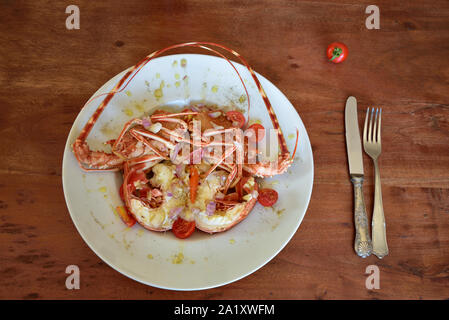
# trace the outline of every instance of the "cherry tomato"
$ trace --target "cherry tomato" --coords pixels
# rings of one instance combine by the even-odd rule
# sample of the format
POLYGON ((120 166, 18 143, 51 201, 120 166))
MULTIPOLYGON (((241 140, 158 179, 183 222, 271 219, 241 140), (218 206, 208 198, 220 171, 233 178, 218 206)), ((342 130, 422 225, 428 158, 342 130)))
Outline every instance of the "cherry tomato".
POLYGON ((343 61, 347 58, 348 53, 348 49, 345 44, 337 42, 334 42, 329 45, 327 49, 327 55, 328 59, 334 63, 339 63, 343 61))
POLYGON ((227 119, 233 122, 233 126, 235 127, 242 128, 245 123, 245 118, 243 114, 241 112, 237 111, 228 111, 226 114, 227 119))
POLYGON ((278 194, 275 190, 267 188, 259 190, 259 194, 258 199, 259 203, 264 206, 269 207, 273 205, 277 202, 278 198, 278 194))
POLYGON ((261 124, 255 123, 250 126, 249 126, 247 130, 253 130, 256 136, 256 142, 258 142, 262 140, 264 138, 265 134, 265 129, 261 124))
POLYGON ((188 237, 194 232, 195 228, 195 222, 193 221, 190 222, 183 219, 179 217, 174 223, 172 229, 173 232, 175 236, 181 239, 184 239, 188 237))

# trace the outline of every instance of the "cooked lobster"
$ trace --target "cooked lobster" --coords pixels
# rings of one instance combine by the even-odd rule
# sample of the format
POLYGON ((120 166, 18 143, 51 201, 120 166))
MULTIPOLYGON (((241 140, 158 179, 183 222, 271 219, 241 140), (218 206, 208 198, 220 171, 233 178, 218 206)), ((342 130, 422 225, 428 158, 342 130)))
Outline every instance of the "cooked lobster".
MULTIPOLYGON (((298 142, 298 135, 292 157, 289 152, 279 124, 270 102, 255 73, 238 53, 221 45, 203 42, 192 42, 176 45, 154 52, 128 70, 111 91, 106 96, 84 127, 73 145, 73 151, 81 168, 86 171, 123 171, 123 182, 120 193, 127 209, 118 210, 124 221, 130 226, 136 221, 147 229, 155 231, 173 230, 176 236, 184 238, 190 235, 195 228, 210 233, 225 231, 244 219, 251 212, 259 197, 259 192, 267 192, 272 199, 274 190, 259 190, 255 177, 266 177, 284 173, 292 163, 298 142), (188 46, 199 47, 213 52, 227 60, 237 73, 245 89, 249 108, 249 97, 244 83, 236 68, 225 56, 214 49, 218 47, 233 54, 244 64, 251 74, 262 97, 274 128, 279 146, 279 153, 276 161, 259 160, 257 142, 262 138, 265 130, 256 132, 253 127, 246 128, 247 122, 243 114, 235 110, 226 110, 206 105, 192 105, 179 112, 157 110, 148 116, 127 121, 117 139, 105 142, 111 145, 111 153, 91 150, 86 141, 89 134, 101 114, 115 94, 122 91, 132 79, 149 61, 170 49, 188 46)), ((261 202, 267 206, 267 200, 261 202)))

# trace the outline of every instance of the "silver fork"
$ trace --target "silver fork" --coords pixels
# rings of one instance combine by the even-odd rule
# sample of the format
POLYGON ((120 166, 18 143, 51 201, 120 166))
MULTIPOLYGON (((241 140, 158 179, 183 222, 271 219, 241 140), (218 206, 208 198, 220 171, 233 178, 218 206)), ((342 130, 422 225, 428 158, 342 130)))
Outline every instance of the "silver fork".
POLYGON ((382 109, 376 109, 376 113, 372 107, 371 115, 368 107, 365 121, 363 135, 363 143, 365 152, 371 157, 374 163, 375 175, 375 190, 374 205, 372 221, 372 237, 373 253, 379 258, 381 259, 389 253, 388 249, 386 235, 386 227, 382 201, 381 182, 379 169, 377 160, 381 153, 381 115, 382 109))

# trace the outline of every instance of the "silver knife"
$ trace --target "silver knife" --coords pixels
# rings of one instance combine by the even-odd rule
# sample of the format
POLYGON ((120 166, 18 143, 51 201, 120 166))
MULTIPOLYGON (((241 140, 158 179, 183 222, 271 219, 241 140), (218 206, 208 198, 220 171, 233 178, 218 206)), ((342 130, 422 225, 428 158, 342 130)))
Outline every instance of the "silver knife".
POLYGON ((372 251, 372 244, 370 236, 362 186, 364 179, 363 161, 360 135, 358 123, 357 110, 357 101, 355 97, 351 96, 347 99, 345 111, 345 126, 346 142, 349 166, 349 171, 352 182, 354 186, 354 216, 356 236, 355 237, 354 249, 359 256, 364 258, 370 255, 372 251))

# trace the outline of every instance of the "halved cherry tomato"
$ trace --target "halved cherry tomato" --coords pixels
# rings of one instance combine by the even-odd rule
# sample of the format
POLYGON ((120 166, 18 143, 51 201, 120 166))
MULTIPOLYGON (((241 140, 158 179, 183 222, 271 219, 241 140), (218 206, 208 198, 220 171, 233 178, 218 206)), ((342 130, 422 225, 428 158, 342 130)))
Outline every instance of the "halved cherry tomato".
POLYGON ((226 118, 227 116, 228 120, 232 121, 234 127, 242 128, 246 121, 244 116, 241 112, 237 111, 229 111, 226 114, 226 118))
POLYGON ((199 182, 199 175, 198 171, 194 165, 191 165, 190 168, 190 197, 191 203, 194 203, 196 198, 197 190, 199 182))
POLYGON ((128 212, 127 208, 126 208, 122 206, 118 206, 117 205, 116 210, 122 220, 128 227, 132 227, 136 222, 135 218, 128 212))
POLYGON ((190 222, 179 217, 174 223, 172 227, 172 230, 175 236, 181 239, 184 239, 188 237, 194 232, 195 228, 195 222, 193 221, 190 222))
POLYGON ((339 63, 343 61, 347 58, 348 53, 348 49, 345 44, 338 42, 334 42, 329 45, 327 49, 327 55, 328 59, 334 63, 339 63))
POLYGON ((277 202, 278 198, 278 194, 275 190, 267 188, 259 190, 259 193, 258 200, 261 205, 268 207, 273 205, 277 202))
POLYGON ((247 130, 253 130, 256 137, 256 142, 258 142, 262 140, 264 138, 265 134, 265 129, 261 124, 255 123, 250 126, 249 126, 247 130))

